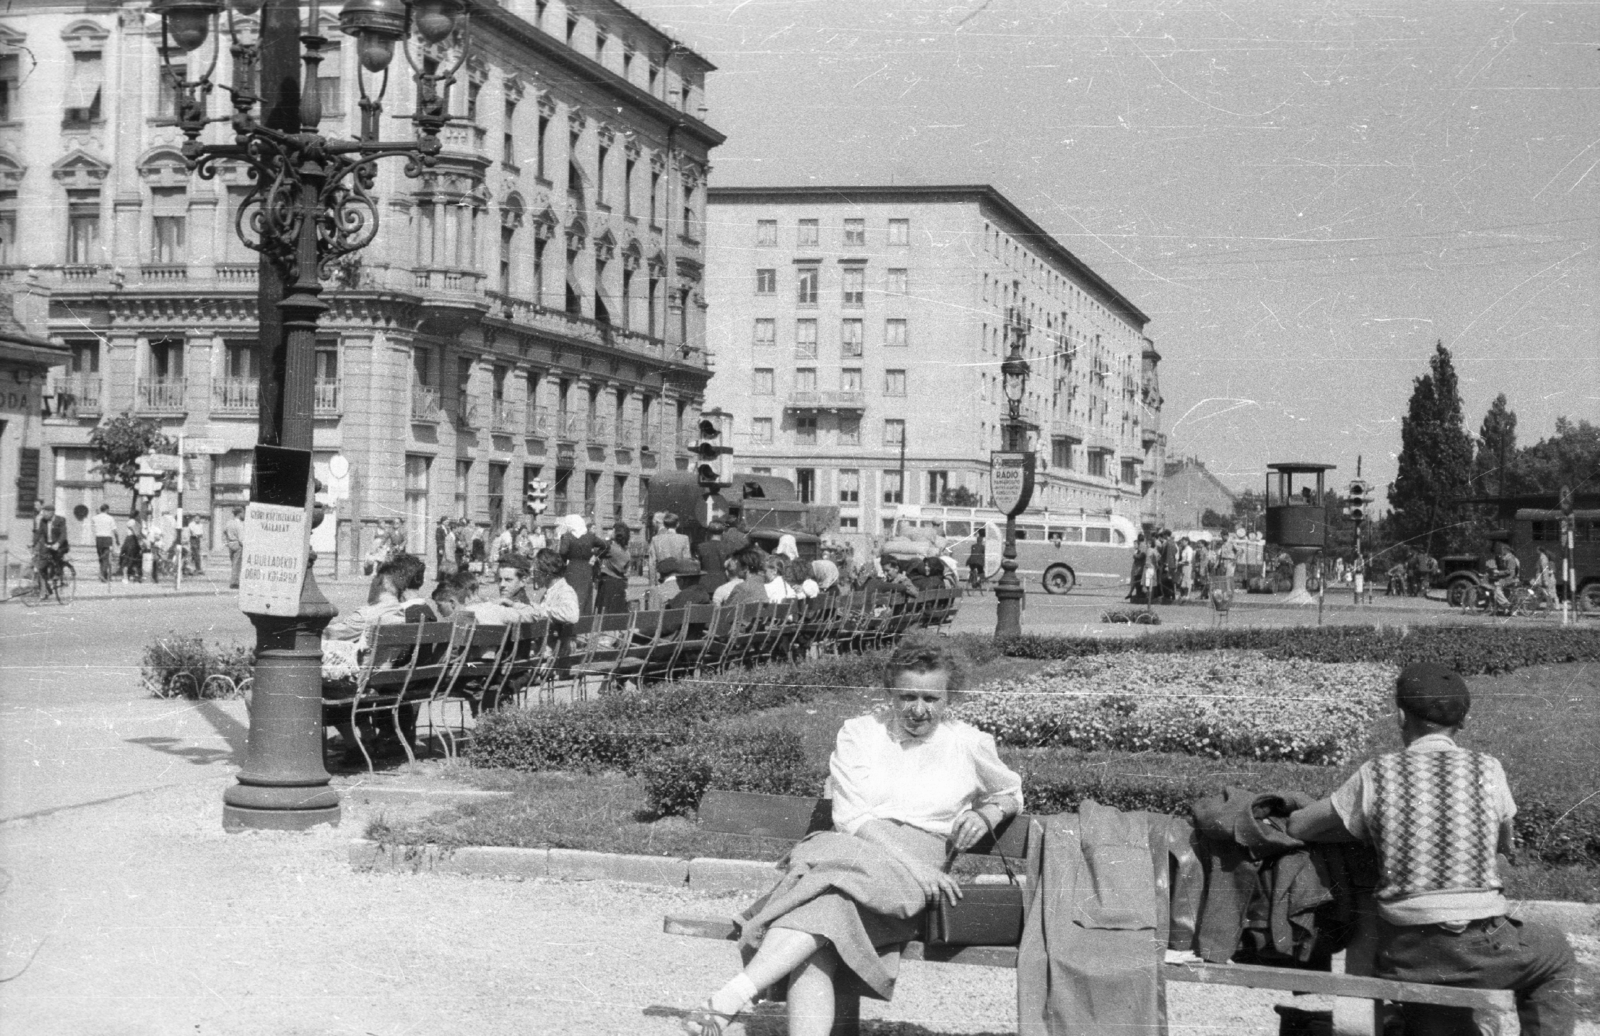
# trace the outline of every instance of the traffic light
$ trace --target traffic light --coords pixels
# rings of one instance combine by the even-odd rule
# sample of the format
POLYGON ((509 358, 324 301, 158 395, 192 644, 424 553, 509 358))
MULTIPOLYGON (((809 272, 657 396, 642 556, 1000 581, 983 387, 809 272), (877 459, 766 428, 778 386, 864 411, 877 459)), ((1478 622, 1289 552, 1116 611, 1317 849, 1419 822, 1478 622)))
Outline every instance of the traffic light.
POLYGON ((534 479, 527 482, 525 489, 527 511, 534 515, 543 514, 548 508, 549 485, 545 481, 534 479))
POLYGON ((1355 479, 1349 482, 1347 504, 1343 512, 1356 524, 1369 520, 1372 515, 1372 506, 1374 499, 1373 489, 1370 483, 1361 479, 1355 479))
POLYGON ((697 482, 701 488, 714 492, 732 484, 733 448, 728 444, 724 435, 724 422, 728 415, 713 411, 702 414, 698 429, 698 439, 693 449, 696 459, 697 482))

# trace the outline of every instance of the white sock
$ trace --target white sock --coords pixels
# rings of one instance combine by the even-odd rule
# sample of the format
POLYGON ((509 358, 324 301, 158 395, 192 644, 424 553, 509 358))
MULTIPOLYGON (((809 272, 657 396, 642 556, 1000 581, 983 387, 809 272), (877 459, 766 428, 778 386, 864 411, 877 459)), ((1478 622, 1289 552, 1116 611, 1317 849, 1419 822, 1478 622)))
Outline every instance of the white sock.
POLYGON ((712 996, 710 1001, 712 1010, 720 1014, 735 1015, 746 1010, 759 991, 745 973, 740 972, 720 990, 712 996))

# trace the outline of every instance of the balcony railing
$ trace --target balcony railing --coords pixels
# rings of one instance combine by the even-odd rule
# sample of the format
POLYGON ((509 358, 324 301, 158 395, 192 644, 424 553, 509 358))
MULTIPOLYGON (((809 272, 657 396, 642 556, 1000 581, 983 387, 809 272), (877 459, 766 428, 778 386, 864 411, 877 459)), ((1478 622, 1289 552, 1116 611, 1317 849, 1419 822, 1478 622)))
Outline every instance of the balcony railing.
POLYGON ((662 430, 660 426, 647 423, 643 423, 640 429, 639 444, 640 450, 654 452, 658 450, 662 441, 662 430))
POLYGON ((589 417, 586 422, 586 437, 589 443, 596 445, 604 444, 608 439, 608 423, 605 418, 595 417, 589 417))
POLYGON ((238 378, 218 378, 212 385, 212 408, 213 412, 232 413, 257 413, 259 404, 259 378, 238 378))
POLYGON ((139 410, 145 412, 170 413, 182 413, 186 411, 186 378, 140 378, 136 385, 136 405, 139 410))
POLYGON ((146 283, 153 284, 162 284, 183 282, 188 279, 188 270, 186 264, 176 263, 159 263, 155 264, 142 264, 139 269, 141 280, 146 283))
POLYGON ((704 352, 692 349, 687 356, 679 349, 669 350, 664 339, 553 308, 525 299, 495 291, 486 291, 485 295, 507 319, 555 334, 659 359, 667 359, 699 366, 704 366, 704 352))
POLYGON ((865 409, 865 393, 860 391, 793 391, 789 394, 786 409, 830 411, 861 411, 865 409))
POLYGON ((440 128, 439 137, 443 149, 449 151, 481 153, 484 149, 486 132, 484 128, 476 125, 459 123, 453 123, 440 128))
POLYGON ((69 419, 83 417, 96 417, 102 413, 101 380, 98 375, 77 375, 52 378, 53 405, 51 409, 52 416, 69 419))
POLYGON ((335 416, 341 413, 341 383, 339 379, 325 379, 319 378, 314 381, 314 412, 316 416, 335 416))
POLYGON ((532 406, 527 409, 525 431, 528 436, 537 437, 544 437, 550 434, 551 416, 548 407, 532 406))
POLYGON ((575 442, 582 437, 584 422, 582 416, 574 412, 558 411, 556 415, 556 434, 558 439, 569 442, 575 442))
POLYGON ((219 263, 216 267, 216 277, 219 283, 238 285, 254 285, 257 281, 259 268, 257 263, 219 263))
POLYGON ((412 385, 411 420, 425 422, 438 422, 441 415, 438 391, 431 387, 420 385, 412 385))
POLYGON ((510 401, 502 398, 492 400, 491 407, 491 418, 492 428, 494 432, 509 433, 517 426, 517 407, 510 401))
POLYGON ((612 438, 613 446, 617 449, 636 449, 635 423, 630 420, 618 420, 615 424, 612 438))

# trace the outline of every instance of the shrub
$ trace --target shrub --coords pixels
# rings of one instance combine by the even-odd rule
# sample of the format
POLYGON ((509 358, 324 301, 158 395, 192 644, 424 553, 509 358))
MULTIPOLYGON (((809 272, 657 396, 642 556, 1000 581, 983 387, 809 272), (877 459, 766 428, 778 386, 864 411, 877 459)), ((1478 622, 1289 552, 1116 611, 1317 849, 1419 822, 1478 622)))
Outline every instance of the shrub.
POLYGON ((240 697, 253 674, 254 658, 252 648, 217 643, 207 646, 200 637, 171 634, 146 646, 141 663, 141 681, 155 697, 201 699, 240 697))
POLYGON ((1370 664, 1313 665, 1270 658, 1255 652, 1208 652, 1195 655, 1129 655, 1067 660, 1004 687, 988 686, 953 711, 956 716, 994 735, 999 743, 1023 747, 1070 747, 1085 751, 1114 750, 1334 764, 1347 760, 1364 745, 1368 721, 1384 707, 1395 675, 1391 668, 1370 664))
POLYGON ((718 730, 645 760, 638 771, 644 780, 650 809, 658 815, 682 815, 696 808, 707 788, 775 794, 820 795, 825 776, 807 764, 799 731, 781 728, 759 731, 718 730))
POLYGON ((680 719, 630 718, 603 715, 591 702, 530 709, 500 709, 483 714, 475 728, 471 751, 474 765, 529 771, 568 769, 589 772, 612 769, 633 773, 644 758, 689 740, 691 725, 680 719))
POLYGON ((1161 625, 1161 620, 1158 614, 1152 611, 1137 609, 1118 609, 1105 611, 1100 617, 1100 622, 1118 624, 1161 625))
POLYGON ((1208 629, 1166 630, 1131 639, 1028 635, 1005 639, 996 646, 1005 656, 1044 660, 1142 652, 1158 654, 1186 653, 1223 649, 1256 650, 1273 657, 1322 662, 1380 662, 1399 667, 1415 662, 1434 662, 1466 675, 1498 674, 1536 665, 1600 661, 1600 629, 1551 627, 1511 628, 1475 625, 1467 627, 1425 626, 1412 628, 1360 626, 1297 627, 1255 627, 1208 629))

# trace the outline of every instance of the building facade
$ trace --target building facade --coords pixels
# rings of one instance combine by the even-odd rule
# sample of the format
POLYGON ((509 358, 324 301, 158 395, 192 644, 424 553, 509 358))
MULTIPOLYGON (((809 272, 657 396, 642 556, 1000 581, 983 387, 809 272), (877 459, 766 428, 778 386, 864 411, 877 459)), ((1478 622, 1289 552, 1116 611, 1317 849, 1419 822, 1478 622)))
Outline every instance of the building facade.
POLYGON ((1237 495, 1217 479, 1199 458, 1185 457, 1168 463, 1164 471, 1163 506, 1161 512, 1162 524, 1172 529, 1199 529, 1204 524, 1202 520, 1208 510, 1230 519, 1237 495))
POLYGON ((712 189, 707 284, 712 304, 709 334, 717 363, 707 402, 733 414, 737 467, 794 478, 802 498, 840 507, 842 531, 873 535, 889 529, 901 504, 988 504, 989 450, 998 449, 1007 408, 999 369, 1009 347, 1007 313, 1019 313, 1028 324, 1025 353, 1032 370, 1022 408, 1039 458, 1034 507, 1122 515, 1138 523, 1155 521, 1165 443, 1160 428, 1159 354, 1145 331, 1147 316, 991 186, 716 188, 712 189))
POLYGON ((0 285, 0 570, 0 586, 9 586, 11 581, 30 569, 36 500, 41 499, 41 475, 45 450, 41 417, 41 401, 52 370, 68 362, 67 349, 42 337, 36 329, 44 323, 43 298, 24 293, 19 297, 0 285))
MULTIPOLYGON (((340 503, 341 553, 357 554, 374 522, 402 518, 414 549, 441 515, 492 525, 520 515, 528 479, 553 483, 551 517, 578 510, 602 523, 637 522, 652 473, 687 466, 685 429, 693 429, 710 373, 705 346, 704 221, 709 152, 724 139, 705 122, 704 86, 711 64, 613 0, 521 0, 473 7, 469 53, 455 80, 439 163, 416 180, 404 177, 402 161, 381 162, 374 192, 381 228, 372 244, 331 270, 317 358, 315 449, 320 473, 335 454, 349 462, 348 498, 340 503)), ((219 514, 247 496, 262 362, 256 305, 258 259, 236 232, 252 188, 243 166, 224 163, 214 180, 189 174, 180 155, 174 92, 163 80, 160 23, 142 3, 47 4, 21 0, 0 27, 0 276, 49 295, 48 333, 71 351, 45 392, 43 488, 70 514, 76 504, 125 503, 98 478, 86 443, 97 420, 125 412, 159 419, 169 434, 206 444, 186 467, 185 507, 219 514)), ((355 137, 360 117, 355 42, 337 31, 337 5, 324 6, 322 30, 330 41, 317 78, 327 136, 355 137)), ((380 136, 410 140, 415 95, 404 56, 395 55, 380 136)), ((212 79, 231 81, 226 40, 212 79)), ((209 96, 209 115, 227 111, 226 93, 209 96)), ((207 128, 207 141, 228 141, 226 124, 207 128)), ((88 541, 86 523, 73 523, 75 540, 88 541)), ((210 42, 188 59, 210 61, 210 42)))

